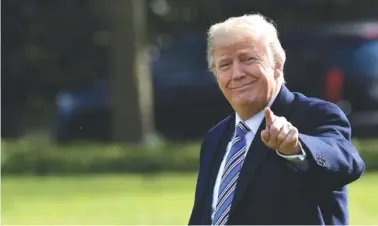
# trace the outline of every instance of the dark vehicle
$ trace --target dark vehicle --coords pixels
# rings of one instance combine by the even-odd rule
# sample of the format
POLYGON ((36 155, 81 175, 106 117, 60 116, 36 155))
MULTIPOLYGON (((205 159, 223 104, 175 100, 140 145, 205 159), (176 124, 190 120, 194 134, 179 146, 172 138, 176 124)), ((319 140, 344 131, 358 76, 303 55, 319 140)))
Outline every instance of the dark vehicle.
MULTIPOLYGON (((213 75, 207 68, 206 55, 206 39, 199 35, 188 35, 176 42, 160 48, 150 65, 154 91, 154 106, 155 126, 159 134, 168 139, 181 140, 195 139, 204 135, 212 126, 225 117, 231 112, 231 108, 220 91, 213 75)), ((111 139, 111 108, 109 104, 109 87, 106 81, 102 80, 85 85, 80 89, 64 90, 59 93, 56 101, 58 114, 55 131, 55 136, 58 141, 69 141, 75 139, 90 139, 107 141, 111 139)))
POLYGON ((287 52, 288 58, 285 70, 285 75, 288 82, 288 86, 293 90, 333 102, 339 105, 347 115, 351 122, 354 136, 378 136, 378 22, 371 22, 333 24, 309 30, 303 30, 296 35, 290 34, 283 34, 282 39, 283 45, 287 52))

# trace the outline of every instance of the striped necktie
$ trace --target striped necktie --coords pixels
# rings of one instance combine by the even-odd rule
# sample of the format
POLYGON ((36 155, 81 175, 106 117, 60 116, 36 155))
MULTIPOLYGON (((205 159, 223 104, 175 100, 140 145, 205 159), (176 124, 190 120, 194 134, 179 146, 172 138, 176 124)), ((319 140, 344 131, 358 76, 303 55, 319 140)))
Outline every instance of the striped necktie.
POLYGON ((250 130, 245 123, 241 121, 237 125, 234 139, 232 140, 231 149, 227 157, 224 170, 222 175, 220 187, 219 188, 218 199, 212 223, 212 225, 225 225, 228 219, 232 201, 234 195, 238 177, 244 161, 246 150, 246 141, 245 136, 250 130))

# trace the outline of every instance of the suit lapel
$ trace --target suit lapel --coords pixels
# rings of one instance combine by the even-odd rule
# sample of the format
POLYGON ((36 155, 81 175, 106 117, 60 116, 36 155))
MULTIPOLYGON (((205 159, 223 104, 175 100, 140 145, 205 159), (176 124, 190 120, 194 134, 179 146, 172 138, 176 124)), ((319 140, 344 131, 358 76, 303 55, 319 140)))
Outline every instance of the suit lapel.
POLYGON ((234 123, 235 117, 233 113, 232 115, 228 117, 218 124, 210 133, 208 137, 209 141, 203 156, 204 160, 202 162, 207 165, 203 167, 205 175, 205 183, 203 187, 204 188, 200 190, 199 199, 203 198, 202 197, 204 193, 209 194, 212 200, 212 189, 210 193, 204 192, 213 188, 219 169, 221 162, 226 151, 227 145, 232 135, 234 128, 234 123))
MULTIPOLYGON (((240 174, 236 188, 234 200, 231 208, 231 212, 234 210, 236 205, 244 195, 249 184, 253 179, 258 170, 266 157, 268 152, 274 152, 265 145, 261 139, 261 132, 265 127, 266 123, 264 118, 256 133, 254 138, 251 144, 240 174)), ((287 117, 290 113, 290 105, 294 98, 294 95, 283 85, 271 108, 274 113, 278 116, 282 116, 287 117)))

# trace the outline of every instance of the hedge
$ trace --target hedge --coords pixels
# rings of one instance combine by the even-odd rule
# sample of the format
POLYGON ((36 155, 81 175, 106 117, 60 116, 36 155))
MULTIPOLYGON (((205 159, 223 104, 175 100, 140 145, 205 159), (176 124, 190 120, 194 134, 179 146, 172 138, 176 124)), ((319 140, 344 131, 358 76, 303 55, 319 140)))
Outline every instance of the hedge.
POLYGON ((197 143, 184 145, 168 143, 158 144, 153 147, 147 148, 136 146, 127 146, 111 144, 87 143, 77 143, 61 145, 48 142, 35 141, 31 140, 22 140, 18 141, 2 141, 2 174, 34 174, 38 175, 55 174, 68 174, 89 173, 112 172, 142 172, 147 173, 151 172, 172 171, 192 171, 196 169, 198 162, 199 145, 197 143))
MULTIPOLYGON (((163 143, 155 145, 151 147, 125 146, 112 144, 98 144, 94 143, 90 144, 78 143, 67 145, 60 145, 47 142, 28 140, 21 140, 17 141, 2 141, 1 171, 3 175, 12 174, 31 174, 36 175, 59 174, 102 173, 114 173, 121 172, 144 173, 173 172, 194 172, 198 170, 198 162, 200 143, 175 144, 177 143, 163 143)), ((361 153, 367 165, 367 170, 378 170, 378 139, 376 140, 355 140, 354 143, 361 153)))

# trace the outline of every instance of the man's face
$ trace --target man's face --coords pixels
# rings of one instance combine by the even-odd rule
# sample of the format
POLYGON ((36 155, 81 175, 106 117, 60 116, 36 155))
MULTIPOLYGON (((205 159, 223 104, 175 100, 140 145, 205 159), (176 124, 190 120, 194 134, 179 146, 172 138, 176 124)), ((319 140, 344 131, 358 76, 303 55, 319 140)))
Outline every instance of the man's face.
POLYGON ((261 39, 256 40, 249 36, 246 37, 235 42, 226 42, 227 44, 223 42, 218 43, 215 45, 214 52, 215 74, 220 88, 226 98, 233 107, 234 109, 253 108, 262 108, 266 106, 274 94, 280 73, 280 71, 275 69, 268 45, 261 39))

